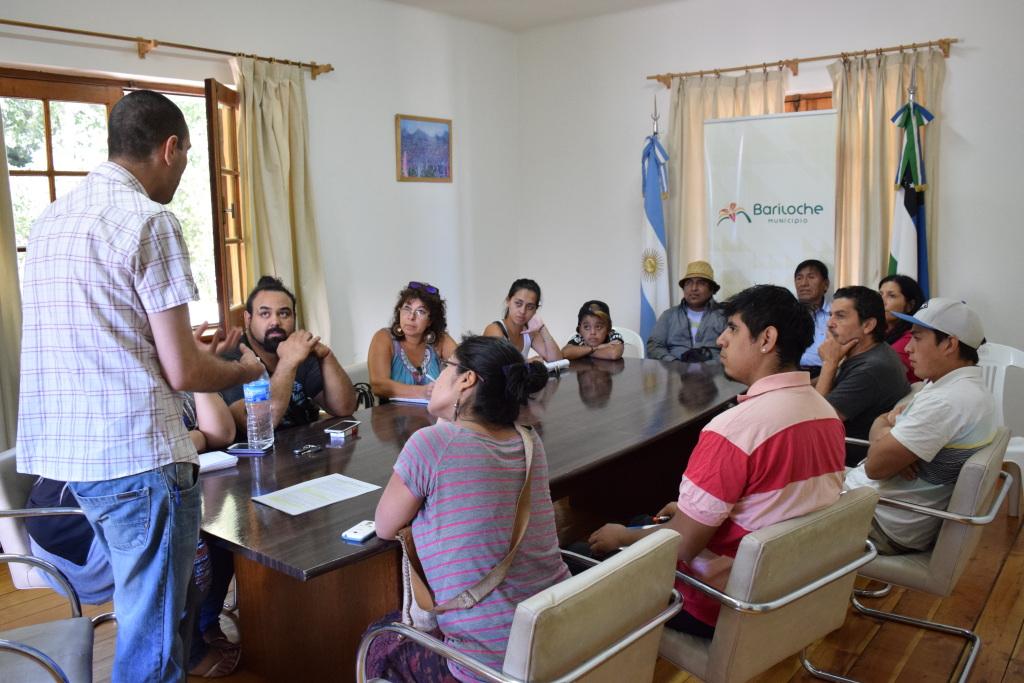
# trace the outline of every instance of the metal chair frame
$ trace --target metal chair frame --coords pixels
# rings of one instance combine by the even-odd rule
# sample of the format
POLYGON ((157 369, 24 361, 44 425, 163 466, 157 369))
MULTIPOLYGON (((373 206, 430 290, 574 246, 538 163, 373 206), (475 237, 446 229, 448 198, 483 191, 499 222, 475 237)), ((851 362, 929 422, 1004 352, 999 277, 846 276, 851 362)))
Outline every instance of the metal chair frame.
MULTIPOLYGON (((76 591, 64 575, 54 564, 42 559, 25 555, 4 553, 0 555, 0 564, 17 563, 22 563, 31 565, 54 576, 64 590, 71 609, 71 618, 80 618, 82 614, 80 601, 76 591)), ((54 660, 38 649, 20 642, 0 638, 0 650, 16 652, 35 661, 58 680, 64 683, 69 683, 69 679, 63 670, 54 660)), ((61 508, 42 508, 49 514, 57 514, 52 510, 65 510, 61 508)), ((26 510, 11 510, 2 513, 22 513, 26 510)), ((4 516, 32 516, 21 514, 7 514, 4 516)), ((93 625, 97 623, 94 618, 93 625)))
MULTIPOLYGON (((852 605, 860 613, 879 619, 918 627, 963 638, 967 641, 968 647, 967 657, 960 675, 957 680, 961 683, 966 683, 975 662, 982 643, 980 636, 972 630, 923 619, 910 617, 868 607, 859 602, 858 597, 881 597, 889 593, 892 586, 887 583, 884 588, 876 591, 855 591, 851 598, 852 605)), ((998 475, 1002 483, 988 511, 979 515, 966 515, 948 512, 888 498, 879 498, 879 504, 910 511, 952 522, 972 526, 981 526, 989 524, 994 520, 1014 483, 1013 475, 1001 470, 998 475)), ((826 680, 844 683, 852 681, 851 679, 814 668, 806 658, 802 657, 803 666, 814 676, 826 680)))
MULTIPOLYGON (((462 653, 430 635, 405 624, 396 622, 378 627, 365 634, 357 651, 356 672, 357 683, 366 683, 365 663, 370 646, 375 638, 386 632, 393 632, 408 638, 431 651, 457 663, 489 683, 527 683, 522 679, 512 677, 462 653)), ((681 608, 681 595, 673 588, 669 605, 656 616, 624 636, 597 655, 592 657, 550 683, 567 683, 578 679, 608 660, 673 617, 681 608)), ((566 550, 561 550, 563 556, 591 566, 600 564, 597 560, 566 550)))
MULTIPOLYGON (((677 579, 713 598, 726 608, 739 612, 753 614, 763 614, 779 609, 816 591, 856 571, 876 558, 878 554, 874 544, 865 539, 865 551, 861 556, 838 568, 809 582, 789 593, 771 601, 754 603, 734 598, 689 575, 680 572, 676 573, 677 579)), ((818 671, 807 658, 807 647, 801 651, 801 664, 813 675, 818 675, 818 671)), ((852 680, 836 676, 829 680, 848 681, 852 680)))

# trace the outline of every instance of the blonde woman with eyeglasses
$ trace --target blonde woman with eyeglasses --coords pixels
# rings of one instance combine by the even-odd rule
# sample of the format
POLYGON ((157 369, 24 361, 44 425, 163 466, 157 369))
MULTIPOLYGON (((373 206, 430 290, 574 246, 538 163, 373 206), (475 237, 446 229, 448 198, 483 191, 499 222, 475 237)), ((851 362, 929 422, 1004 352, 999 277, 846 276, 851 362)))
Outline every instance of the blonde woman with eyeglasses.
POLYGON ((440 359, 451 356, 457 346, 446 330, 446 307, 437 287, 427 283, 412 281, 400 292, 390 327, 379 330, 372 338, 368 353, 368 369, 372 392, 379 398, 429 399, 433 383, 440 374, 440 359))

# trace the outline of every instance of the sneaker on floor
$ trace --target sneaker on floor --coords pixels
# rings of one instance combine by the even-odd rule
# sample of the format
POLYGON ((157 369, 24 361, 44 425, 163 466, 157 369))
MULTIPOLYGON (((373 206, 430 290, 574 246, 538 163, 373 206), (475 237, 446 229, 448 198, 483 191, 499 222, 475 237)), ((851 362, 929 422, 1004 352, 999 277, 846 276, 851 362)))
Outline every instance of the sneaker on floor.
POLYGON ((189 675, 205 678, 216 678, 228 676, 236 670, 240 662, 240 648, 236 647, 228 649, 211 646, 202 660, 189 670, 189 675))

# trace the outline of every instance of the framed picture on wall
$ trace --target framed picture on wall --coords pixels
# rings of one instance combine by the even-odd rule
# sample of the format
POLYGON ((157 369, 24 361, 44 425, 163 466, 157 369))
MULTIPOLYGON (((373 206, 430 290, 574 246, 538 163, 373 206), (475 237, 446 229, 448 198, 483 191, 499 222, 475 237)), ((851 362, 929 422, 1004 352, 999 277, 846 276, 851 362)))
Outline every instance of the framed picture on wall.
POLYGON ((396 114, 395 119, 396 153, 396 179, 401 182, 452 182, 452 120, 446 119, 396 114))

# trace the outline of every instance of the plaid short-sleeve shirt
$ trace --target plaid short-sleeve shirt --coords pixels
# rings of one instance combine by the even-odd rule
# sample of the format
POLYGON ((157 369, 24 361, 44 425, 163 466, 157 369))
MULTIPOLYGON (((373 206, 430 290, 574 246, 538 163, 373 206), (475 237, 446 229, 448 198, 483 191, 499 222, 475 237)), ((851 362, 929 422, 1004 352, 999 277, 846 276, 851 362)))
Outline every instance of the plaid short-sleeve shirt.
POLYGON ((181 397, 163 379, 148 315, 164 311, 198 298, 180 225, 170 210, 150 199, 140 182, 128 170, 108 161, 97 167, 71 192, 50 205, 33 225, 28 243, 23 286, 23 326, 17 451, 19 471, 65 481, 101 481, 140 473, 175 462, 196 462, 196 453, 181 419, 181 397))

